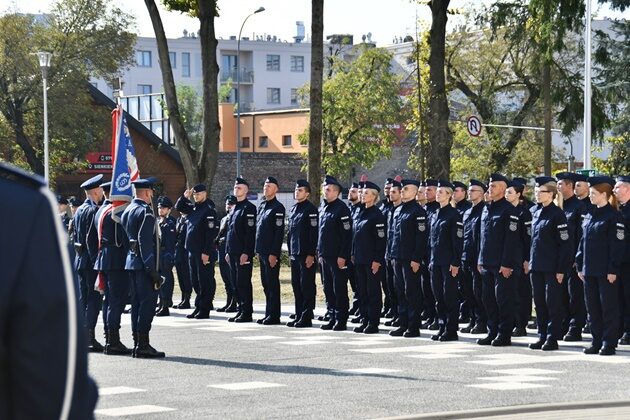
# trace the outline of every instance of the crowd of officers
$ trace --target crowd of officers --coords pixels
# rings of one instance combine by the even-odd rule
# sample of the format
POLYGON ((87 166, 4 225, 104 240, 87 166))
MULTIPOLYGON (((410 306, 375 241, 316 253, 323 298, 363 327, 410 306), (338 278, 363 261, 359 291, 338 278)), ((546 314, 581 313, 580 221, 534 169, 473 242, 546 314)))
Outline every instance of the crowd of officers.
POLYGON ((264 181, 263 198, 258 208, 248 200, 249 184, 244 178, 236 178, 232 194, 225 197, 225 216, 220 220, 203 184, 196 185, 173 202, 167 197, 157 198, 157 219, 151 206, 154 179, 134 181, 135 198, 116 222, 112 217, 113 205, 108 198, 109 186, 98 175, 82 184, 87 198, 82 204, 72 203, 74 218, 63 220, 69 229, 91 350, 149 358, 165 356, 148 343, 153 316, 169 316, 169 308, 194 309, 187 318, 207 319, 213 307, 216 286, 214 266, 217 262, 227 295, 226 305, 216 311, 234 313, 227 321, 238 323, 253 322, 252 273, 254 258, 258 259, 266 303, 265 316, 255 321, 264 325, 281 324, 279 275, 284 238, 289 255, 295 312, 287 326, 297 328, 312 327, 316 302, 316 274, 319 270, 327 308, 320 329, 342 331, 352 322, 356 333, 376 334, 383 318, 391 336, 418 337, 421 329, 433 330, 432 341, 458 341, 458 331, 481 335, 478 345, 510 346, 512 337, 527 336, 526 327, 537 328, 539 340, 529 345, 530 349, 557 350, 559 341, 581 341, 583 331, 592 333, 592 344, 583 351, 588 354, 614 355, 618 344, 630 344, 630 177, 585 176, 564 171, 553 177, 535 177, 534 204, 526 196, 528 180, 493 173, 487 182, 472 179, 468 184, 443 180, 387 179, 382 200, 380 187, 368 180, 350 185, 347 205, 342 199, 343 186, 333 177, 327 175, 322 185, 323 198, 319 209, 309 201, 311 186, 305 179, 295 182, 294 203, 288 214, 277 198, 279 183, 272 175, 264 181), (131 295, 133 350, 120 342, 120 316, 131 295), (104 347, 95 339, 95 325, 102 308, 106 342, 104 347), (174 268, 183 299, 173 304, 174 268), (180 213, 177 220, 169 214, 173 207, 180 213), (531 324, 532 300, 537 313, 531 324), (348 283, 353 293, 349 299, 348 283))

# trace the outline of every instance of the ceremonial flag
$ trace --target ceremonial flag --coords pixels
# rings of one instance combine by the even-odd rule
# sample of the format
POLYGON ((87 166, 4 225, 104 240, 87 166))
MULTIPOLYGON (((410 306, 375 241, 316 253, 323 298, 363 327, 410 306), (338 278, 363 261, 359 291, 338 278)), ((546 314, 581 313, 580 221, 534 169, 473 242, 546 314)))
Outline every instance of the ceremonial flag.
POLYGON ((120 216, 132 199, 132 182, 140 177, 135 153, 123 109, 119 104, 118 107, 112 111, 112 121, 113 125, 112 138, 112 175, 110 197, 113 206, 111 218, 120 224, 120 216))

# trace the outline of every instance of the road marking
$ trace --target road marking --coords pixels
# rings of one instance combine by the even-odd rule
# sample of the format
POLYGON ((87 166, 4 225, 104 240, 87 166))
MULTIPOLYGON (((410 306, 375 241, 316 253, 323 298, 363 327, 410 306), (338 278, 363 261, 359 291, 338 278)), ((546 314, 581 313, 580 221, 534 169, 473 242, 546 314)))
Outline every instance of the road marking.
POLYGON ((132 393, 142 392, 146 392, 146 390, 142 389, 135 388, 122 386, 118 386, 116 387, 111 387, 99 388, 98 392, 100 396, 113 395, 132 393))
POLYGON ((165 412, 175 411, 175 409, 171 408, 152 405, 135 405, 137 406, 132 406, 104 409, 95 410, 95 413, 98 414, 107 416, 118 417, 134 415, 147 414, 165 412))
POLYGON ((400 370, 380 368, 359 368, 357 369, 353 369, 339 370, 339 372, 349 373, 354 374, 378 374, 391 373, 400 372, 400 370))
POLYGON ((557 377, 543 376, 523 375, 519 375, 511 374, 507 376, 482 377, 478 377, 477 379, 486 381, 507 382, 529 382, 542 381, 557 380, 557 377))
POLYGON ((228 384, 216 385, 208 385, 208 387, 235 391, 242 390, 261 389, 266 388, 283 387, 287 385, 274 383, 264 382, 244 382, 228 384))
POLYGON ((556 374, 565 373, 562 371, 552 370, 533 368, 515 368, 511 369, 507 369, 491 370, 487 372, 493 373, 497 373, 511 375, 523 375, 552 374, 556 374))
POLYGON ((540 388, 549 387, 549 385, 538 384, 530 383, 508 382, 500 382, 502 383, 479 384, 467 385, 467 387, 472 387, 493 390, 518 390, 540 388))

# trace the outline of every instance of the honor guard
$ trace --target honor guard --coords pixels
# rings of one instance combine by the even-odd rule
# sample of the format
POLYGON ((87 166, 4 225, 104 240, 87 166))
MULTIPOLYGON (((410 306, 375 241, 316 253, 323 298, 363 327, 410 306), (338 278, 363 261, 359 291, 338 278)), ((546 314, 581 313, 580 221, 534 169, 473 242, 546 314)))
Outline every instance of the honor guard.
POLYGON ((159 215, 158 224, 160 231, 160 259, 161 267, 160 272, 165 280, 159 291, 160 304, 155 316, 159 317, 171 315, 169 309, 173 304, 173 297, 174 281, 173 270, 175 263, 175 253, 177 236, 176 229, 176 221, 170 214, 173 205, 172 200, 165 196, 158 198, 157 203, 158 217, 159 215))
POLYGON ((312 326, 313 312, 315 307, 316 289, 315 283, 316 269, 316 260, 318 233, 318 210, 308 199, 311 191, 311 185, 305 180, 298 180, 295 185, 294 196, 296 202, 290 210, 288 221, 287 243, 291 266, 291 282, 295 300, 295 320, 288 322, 286 326, 301 328, 312 326))
MULTIPOLYGON (((356 323, 360 322, 360 295, 356 283, 356 278, 354 264, 351 260, 347 261, 347 268, 344 272, 347 274, 349 283, 353 294, 352 304, 349 310, 349 315, 355 315, 357 316, 350 321, 356 323)), ((348 207, 349 205, 353 225, 358 217, 359 213, 363 207, 360 197, 363 182, 353 182, 348 190, 348 207)))
POLYGON ((452 200, 456 209, 460 214, 462 218, 465 212, 473 206, 467 199, 467 191, 468 187, 465 183, 458 181, 453 181, 453 196, 452 200))
POLYGON ((276 195, 279 187, 277 179, 269 175, 263 186, 263 193, 264 199, 258 206, 255 251, 258 256, 260 264, 261 280, 266 299, 265 317, 256 321, 264 325, 275 325, 280 324, 281 309, 280 304, 280 282, 279 277, 281 249, 284 237, 285 206, 277 200, 276 195))
POLYGON ((180 302, 172 307, 174 308, 183 309, 190 309, 190 300, 192 293, 192 282, 190 274, 189 255, 185 246, 187 234, 187 216, 192 210, 189 199, 181 196, 176 202, 174 208, 181 214, 176 221, 176 236, 175 259, 175 264, 178 282, 182 297, 180 302))
POLYGON ((398 315, 398 298, 395 283, 395 274, 391 256, 391 250, 393 239, 393 217, 396 208, 401 205, 401 189, 400 176, 396 179, 392 180, 391 186, 389 190, 389 203, 391 204, 387 209, 385 214, 386 218, 387 238, 385 261, 385 275, 391 303, 391 308, 389 312, 385 314, 385 318, 392 318, 384 323, 387 326, 399 326, 398 315))
POLYGON ((378 209, 385 215, 392 206, 389 196, 390 190, 394 180, 395 179, 387 177, 383 189, 384 197, 377 205, 378 209))
POLYGON ((393 217, 393 237, 389 254, 392 259, 395 273, 396 287, 398 302, 399 327, 388 334, 394 336, 418 337, 420 328, 422 296, 421 285, 421 267, 427 259, 428 238, 427 213, 415 200, 418 188, 420 183, 414 179, 401 180, 402 187, 401 192, 402 204, 396 208, 393 217))
MULTIPOLYGON (((430 254, 430 250, 427 251, 427 259, 421 267, 423 302, 422 306, 423 312, 422 318, 427 320, 422 326, 431 330, 439 330, 439 324, 436 315, 436 303, 431 284, 431 278, 428 261, 430 254)), ((431 228, 429 221, 432 214, 436 212, 440 206, 436 199, 437 186, 438 181, 434 179, 427 179, 424 181, 425 189, 425 196, 426 202, 424 207, 427 214, 427 230, 431 228)))
POLYGON ((505 194, 509 181, 503 175, 495 173, 490 175, 488 192, 491 202, 482 212, 480 236, 480 249, 478 262, 483 281, 482 293, 484 306, 487 314, 488 335, 476 342, 481 345, 506 346, 511 345, 511 334, 514 326, 515 310, 516 277, 522 269, 522 254, 520 248, 519 220, 516 209, 513 205, 506 201, 505 194))
POLYGON ((236 196, 230 194, 225 197, 225 209, 226 215, 221 219, 220 224, 219 231, 217 235, 216 241, 218 252, 218 259, 219 269, 226 292, 226 304, 222 307, 217 309, 217 312, 226 312, 231 313, 237 311, 238 300, 236 290, 236 285, 230 276, 230 266, 226 259, 226 240, 229 218, 230 214, 237 202, 236 196))
POLYGON ((129 247, 126 259, 125 269, 129 272, 131 283, 132 297, 131 320, 135 347, 132 355, 137 358, 165 358, 165 353, 158 351, 150 345, 149 335, 157 301, 158 290, 162 282, 157 266, 156 219, 150 205, 153 197, 153 180, 147 179, 137 179, 133 184, 135 197, 123 212, 121 218, 121 222, 127 235, 129 247))
POLYGON ((60 195, 57 195, 57 200, 59 216, 61 220, 63 226, 66 232, 68 232, 69 225, 72 218, 68 215, 68 200, 60 195))
POLYGON ((350 258, 352 242, 352 219, 350 211, 340 198, 342 186, 334 177, 326 175, 323 185, 324 201, 319 213, 318 255, 321 266, 324 285, 324 291, 328 305, 333 312, 329 323, 321 326, 322 329, 339 331, 346 330, 347 326, 349 303, 347 285, 347 275, 345 271, 350 258))
POLYGON ((253 311, 252 283, 251 279, 256 232, 256 207, 246 198, 249 191, 249 183, 244 179, 237 176, 233 189, 233 195, 237 198, 237 202, 230 215, 226 240, 226 260, 230 263, 231 279, 235 282, 237 289, 237 296, 239 300, 239 310, 235 317, 229 318, 229 322, 251 322, 253 311))
POLYGON ((622 299, 621 322, 621 327, 622 335, 618 344, 626 345, 630 344, 630 176, 619 176, 616 180, 614 191, 615 196, 619 204, 625 227, 625 252, 622 264, 620 269, 621 283, 620 283, 622 299))
POLYGON ((103 191, 100 185, 103 177, 100 173, 81 184, 81 188, 85 190, 86 199, 77 210, 73 220, 75 257, 74 266, 79 276, 80 294, 80 307, 83 312, 89 336, 89 342, 88 347, 90 352, 103 352, 103 347, 95 338, 95 329, 99 312, 102 307, 102 297, 94 288, 97 275, 94 266, 98 251, 98 238, 94 220, 99 205, 103 198, 103 191))

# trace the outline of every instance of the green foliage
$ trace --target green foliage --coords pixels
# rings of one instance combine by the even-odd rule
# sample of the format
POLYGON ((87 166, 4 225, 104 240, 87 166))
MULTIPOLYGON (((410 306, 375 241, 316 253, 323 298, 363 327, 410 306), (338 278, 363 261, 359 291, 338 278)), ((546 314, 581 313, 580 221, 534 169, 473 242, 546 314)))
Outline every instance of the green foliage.
MULTIPOLYGON (((607 138, 602 145, 610 147, 610 156, 606 159, 598 158, 594 156, 592 160, 594 168, 600 172, 615 175, 630 173, 630 133, 627 131, 620 135, 607 138)), ((597 149, 602 150, 603 146, 597 149)))
MULTIPOLYGON (((199 17, 199 9, 197 0, 162 0, 162 4, 165 6, 168 11, 178 11, 182 13, 187 14, 192 17, 199 17)), ((219 17, 219 10, 218 6, 215 0, 215 17, 219 17)), ((209 0, 199 0, 202 1, 211 1, 209 0)))

